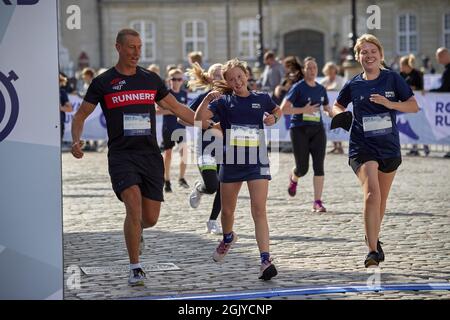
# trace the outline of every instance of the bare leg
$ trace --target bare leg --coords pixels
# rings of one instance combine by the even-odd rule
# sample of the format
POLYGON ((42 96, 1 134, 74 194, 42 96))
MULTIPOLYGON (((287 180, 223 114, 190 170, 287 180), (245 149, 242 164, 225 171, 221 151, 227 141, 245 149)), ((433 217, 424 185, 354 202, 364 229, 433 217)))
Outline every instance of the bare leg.
POLYGON ((237 202, 238 194, 240 189, 242 185, 242 182, 237 182, 233 183, 221 183, 220 189, 221 195, 221 205, 222 203, 221 220, 222 224, 223 234, 228 234, 233 231, 234 219, 234 214, 237 202))
POLYGON ((134 185, 126 189, 121 193, 121 197, 125 205, 126 209, 126 216, 124 224, 124 232, 126 244, 131 265, 133 264, 139 263, 139 249, 141 230, 142 208, 142 199, 140 190, 138 186, 134 185))
POLYGON ((315 176, 313 177, 314 193, 314 200, 321 200, 323 190, 324 182, 324 176, 315 176))
POLYGON ((258 179, 258 180, 247 181, 248 189, 250 194, 251 202, 251 209, 252 215, 255 225, 255 231, 256 239, 258 246, 260 252, 269 252, 269 230, 267 217, 266 210, 266 203, 268 192, 268 180, 264 179, 258 179))
POLYGON ((164 163, 164 177, 165 181, 170 181, 170 170, 172 155, 172 149, 167 149, 169 150, 165 150, 163 155, 164 163))

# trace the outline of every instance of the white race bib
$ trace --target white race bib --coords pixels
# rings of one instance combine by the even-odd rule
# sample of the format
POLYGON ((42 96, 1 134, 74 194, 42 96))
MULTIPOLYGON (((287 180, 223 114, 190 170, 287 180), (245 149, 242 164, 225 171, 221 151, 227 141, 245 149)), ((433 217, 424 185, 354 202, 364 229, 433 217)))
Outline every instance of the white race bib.
POLYGON ((203 155, 198 158, 198 164, 200 168, 201 171, 206 170, 217 170, 217 166, 216 159, 210 155, 203 155))
POLYGON ((254 125, 231 125, 230 134, 230 146, 247 147, 259 147, 259 127, 254 125))
POLYGON ((392 121, 390 113, 384 113, 371 116, 363 116, 362 121, 363 119, 363 128, 365 137, 371 137, 384 135, 388 134, 392 132, 392 121))
POLYGON ((143 136, 151 134, 151 122, 149 114, 144 113, 142 114, 123 114, 123 120, 124 136, 143 136))

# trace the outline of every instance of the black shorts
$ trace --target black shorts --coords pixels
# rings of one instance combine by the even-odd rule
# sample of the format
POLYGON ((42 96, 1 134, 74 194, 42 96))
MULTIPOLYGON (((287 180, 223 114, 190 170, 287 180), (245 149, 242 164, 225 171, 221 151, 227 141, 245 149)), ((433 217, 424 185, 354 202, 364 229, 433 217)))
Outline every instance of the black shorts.
POLYGON ((174 131, 170 130, 163 130, 162 135, 163 140, 162 144, 162 148, 163 150, 167 150, 171 149, 175 146, 175 142, 179 144, 183 142, 186 134, 186 130, 184 129, 178 129, 174 131), (180 135, 181 131, 183 133, 180 135))
POLYGON ((379 165, 378 170, 385 173, 389 173, 395 171, 399 167, 402 162, 402 158, 400 157, 384 159, 377 159, 373 156, 369 155, 359 155, 349 158, 348 162, 356 175, 360 166, 366 162, 371 161, 376 161, 379 165))
POLYGON ((120 194, 126 189, 134 185, 138 185, 141 191, 143 197, 160 202, 164 201, 163 193, 164 177, 164 165, 162 157, 160 153, 148 153, 128 151, 130 152, 109 154, 108 157, 109 172, 113 189, 118 199, 122 201, 120 194))

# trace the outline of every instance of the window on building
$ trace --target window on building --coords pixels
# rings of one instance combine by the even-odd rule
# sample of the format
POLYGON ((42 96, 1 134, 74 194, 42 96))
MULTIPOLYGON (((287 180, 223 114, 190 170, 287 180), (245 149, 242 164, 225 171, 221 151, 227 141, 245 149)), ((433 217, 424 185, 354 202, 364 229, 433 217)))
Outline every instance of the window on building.
POLYGON ((417 19, 416 15, 410 14, 402 14, 398 16, 397 25, 397 50, 398 54, 402 55, 412 53, 417 53, 418 49, 418 34, 417 19))
POLYGON ((152 62, 156 60, 155 46, 155 40, 156 36, 155 29, 155 24, 152 22, 140 20, 130 22, 130 27, 139 32, 142 41, 141 60, 148 62, 152 62))
POLYGON ((239 54, 238 54, 241 59, 248 60, 256 60, 257 56, 257 49, 259 38, 259 30, 258 21, 255 19, 243 19, 239 21, 239 37, 238 50, 239 54))
POLYGON ((450 48, 450 13, 446 13, 445 15, 444 13, 444 20, 443 27, 444 25, 443 40, 443 46, 446 48, 450 48))
POLYGON ((205 21, 201 20, 193 20, 189 21, 185 21, 183 24, 183 56, 186 61, 189 53, 193 51, 198 51, 202 52, 203 58, 206 61, 208 57, 207 46, 207 25, 205 21))

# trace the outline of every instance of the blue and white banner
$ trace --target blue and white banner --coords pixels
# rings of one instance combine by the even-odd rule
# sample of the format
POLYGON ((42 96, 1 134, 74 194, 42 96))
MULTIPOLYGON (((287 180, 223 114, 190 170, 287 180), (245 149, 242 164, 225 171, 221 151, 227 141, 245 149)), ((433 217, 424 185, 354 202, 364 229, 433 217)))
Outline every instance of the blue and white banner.
POLYGON ((57 10, 56 1, 24 0, 20 1, 0 1, 0 191, 0 299, 63 299, 62 205, 61 200, 61 165, 59 113, 57 10))
MULTIPOLYGON (((398 114, 397 119, 397 126, 400 132, 400 140, 402 144, 418 143, 448 145, 450 145, 450 93, 427 93, 423 94, 419 91, 415 91, 415 96, 420 108, 420 112, 413 114, 398 114)), ((100 106, 97 107, 87 120, 83 132, 83 139, 100 140, 107 140, 106 125, 100 106)), ((285 115, 277 124, 269 129, 278 129, 277 135, 268 133, 268 136, 279 141, 290 141, 289 129, 290 117, 285 115)), ((333 141, 347 141, 349 138, 349 133, 342 129, 329 130, 331 119, 325 114, 323 114, 323 120, 327 135, 328 140, 333 141)), ((71 141, 71 135, 70 131, 73 115, 79 107, 82 99, 75 95, 68 96, 74 107, 74 112, 66 114, 66 131, 64 137, 64 141, 71 141)), ((161 140, 162 116, 157 116, 157 138, 160 143, 161 140)), ((338 92, 329 90, 328 94, 330 105, 336 100, 338 92)), ((194 137, 192 128, 188 128, 188 139, 194 137)), ((189 100, 193 98, 196 94, 189 94, 189 100)), ((349 104, 349 111, 353 107, 349 104)))

